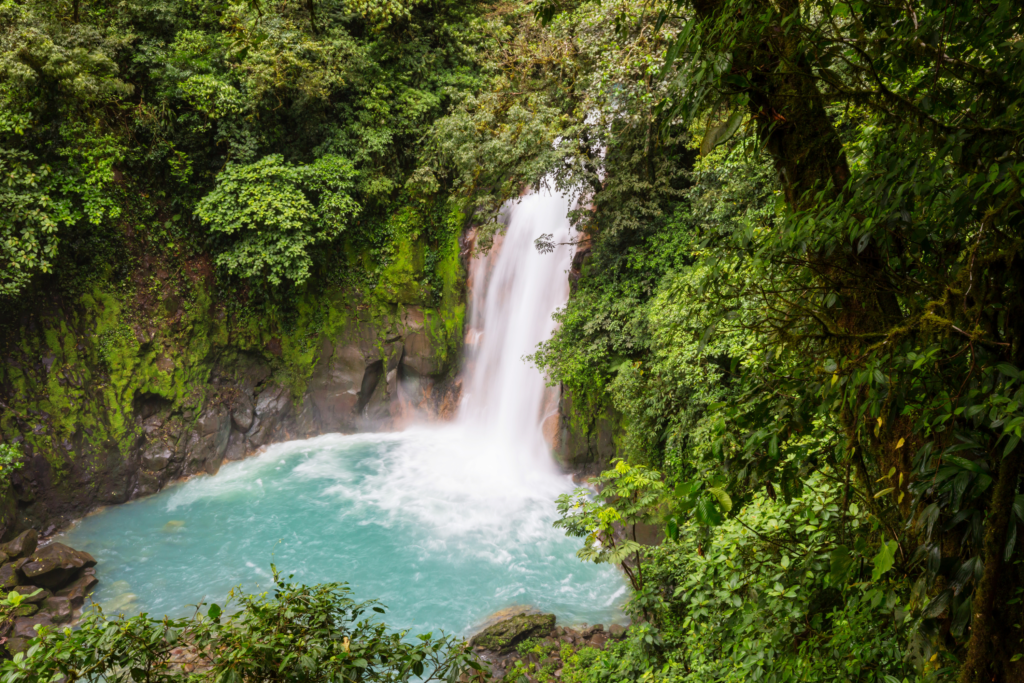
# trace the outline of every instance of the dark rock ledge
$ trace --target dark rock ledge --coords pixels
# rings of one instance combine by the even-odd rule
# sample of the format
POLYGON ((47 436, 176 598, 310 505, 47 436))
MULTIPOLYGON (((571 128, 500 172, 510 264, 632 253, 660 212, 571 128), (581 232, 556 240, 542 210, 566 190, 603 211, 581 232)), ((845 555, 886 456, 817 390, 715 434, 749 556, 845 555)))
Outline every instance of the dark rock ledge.
POLYGON ((0 642, 10 654, 24 651, 29 641, 37 635, 36 627, 70 625, 79 615, 85 600, 97 583, 94 568, 97 562, 89 553, 72 549, 58 541, 38 548, 38 535, 34 529, 28 529, 7 543, 0 545, 0 587, 5 595, 13 591, 26 596, 13 613, 12 618, 0 624, 0 642))
POLYGON ((560 678, 563 670, 563 656, 585 647, 604 649, 609 642, 624 637, 627 627, 615 623, 606 629, 603 625, 569 627, 557 626, 555 614, 539 614, 527 607, 515 614, 502 619, 485 628, 470 639, 469 644, 475 654, 490 667, 491 680, 500 681, 511 675, 517 681, 523 675, 531 683, 537 683, 540 677, 548 680, 560 678))

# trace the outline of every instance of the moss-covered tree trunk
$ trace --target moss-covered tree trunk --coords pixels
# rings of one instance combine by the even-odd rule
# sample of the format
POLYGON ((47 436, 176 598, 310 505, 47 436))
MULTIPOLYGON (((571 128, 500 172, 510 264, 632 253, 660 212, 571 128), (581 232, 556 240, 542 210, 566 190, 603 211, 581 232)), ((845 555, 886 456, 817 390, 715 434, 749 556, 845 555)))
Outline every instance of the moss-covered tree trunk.
POLYGON ((995 490, 992 495, 986 526, 983 550, 984 572, 975 592, 972 603, 971 637, 967 656, 960 673, 960 683, 987 683, 991 681, 1006 680, 1003 670, 1004 650, 1002 643, 1008 636, 1000 626, 997 600, 999 592, 1003 559, 1021 465, 1019 454, 1016 449, 1002 460, 995 490))

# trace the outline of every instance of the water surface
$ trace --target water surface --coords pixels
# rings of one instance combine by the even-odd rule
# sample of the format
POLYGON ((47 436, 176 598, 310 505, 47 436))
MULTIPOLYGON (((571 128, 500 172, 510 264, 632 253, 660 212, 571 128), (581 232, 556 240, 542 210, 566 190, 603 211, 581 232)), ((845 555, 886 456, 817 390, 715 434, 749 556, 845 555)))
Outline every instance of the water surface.
POLYGON ((98 559, 97 574, 101 579, 93 599, 118 612, 183 615, 200 600, 222 603, 233 585, 256 592, 270 585, 270 564, 301 582, 347 581, 359 599, 379 598, 389 607, 388 625, 423 632, 440 629, 465 635, 493 612, 514 605, 529 605, 556 614, 562 624, 621 621, 618 608, 625 595, 624 581, 616 569, 581 563, 574 555, 578 544, 550 526, 555 517, 553 498, 572 486, 565 476, 519 467, 513 453, 497 453, 487 438, 456 425, 386 434, 334 435, 276 445, 258 457, 225 466, 219 474, 174 485, 159 494, 86 517, 65 536, 69 545, 89 551, 98 559))

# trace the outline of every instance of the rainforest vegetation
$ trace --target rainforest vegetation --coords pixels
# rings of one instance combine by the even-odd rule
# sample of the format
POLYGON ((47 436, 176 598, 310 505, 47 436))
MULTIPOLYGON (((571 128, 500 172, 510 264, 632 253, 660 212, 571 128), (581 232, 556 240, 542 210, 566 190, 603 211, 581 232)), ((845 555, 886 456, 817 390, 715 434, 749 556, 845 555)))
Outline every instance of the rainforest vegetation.
MULTIPOLYGON (((623 563, 633 587, 630 636, 606 650, 577 653, 561 678, 576 683, 631 681, 1005 681, 1024 677, 1024 495, 1019 493, 1024 422, 1024 9, 1011 0, 538 0, 514 4, 465 0, 0 0, 0 298, 8 321, 51 297, 69 297, 124 278, 133 261, 152 253, 180 266, 208 254, 223 287, 266 315, 286 318, 297 294, 330 282, 375 282, 397 249, 396 215, 458 216, 479 227, 486 247, 503 202, 546 183, 578 195, 572 294, 554 335, 531 359, 573 398, 573 421, 583 430, 610 418, 620 459, 601 478, 602 494, 563 497, 561 527, 581 539, 583 560, 623 563), (666 541, 651 548, 615 534, 620 522, 662 524, 666 541)), ((125 632, 156 638, 153 623, 131 622, 121 634, 51 637, 34 655, 129 646, 125 632)), ((314 677, 307 668, 227 673, 217 680, 364 680, 349 666, 314 677)), ((220 643, 232 653, 272 607, 260 597, 220 643)), ((376 645, 361 665, 413 655, 376 645)), ((10 680, 29 680, 25 661, 5 665, 10 680)), ((133 681, 161 680, 124 662, 133 681)), ((313 589, 284 586, 279 601, 313 589)), ((324 644, 325 662, 341 654, 324 644)))

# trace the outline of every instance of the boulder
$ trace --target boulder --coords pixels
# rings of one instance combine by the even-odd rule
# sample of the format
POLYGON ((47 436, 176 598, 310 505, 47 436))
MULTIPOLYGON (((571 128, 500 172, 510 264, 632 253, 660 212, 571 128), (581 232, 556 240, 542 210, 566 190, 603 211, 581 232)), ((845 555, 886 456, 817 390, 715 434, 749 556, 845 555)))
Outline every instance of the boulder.
POLYGON ((61 596, 54 596, 45 599, 40 606, 40 612, 44 612, 49 615, 53 622, 57 624, 67 623, 73 618, 73 607, 70 598, 61 596))
POLYGON ((152 442, 142 454, 142 465, 143 469, 149 472, 158 472, 164 470, 172 459, 174 454, 172 448, 161 442, 152 442))
POLYGON ((232 431, 229 438, 227 447, 224 454, 224 458, 229 461, 235 461, 243 459, 247 452, 247 446, 245 436, 237 431, 232 431))
POLYGON ((54 589, 64 587, 81 569, 96 566, 96 560, 88 553, 81 551, 77 551, 61 543, 53 543, 38 550, 30 556, 18 562, 18 571, 24 580, 38 586, 54 589))
POLYGON ((3 645, 12 656, 18 653, 26 651, 28 649, 30 638, 14 637, 9 637, 3 645))
POLYGON ((19 593, 23 596, 23 603, 28 603, 37 604, 41 602, 52 595, 51 591, 49 590, 29 585, 22 585, 14 588, 14 591, 19 593))
POLYGON ((627 628, 619 624, 613 624, 609 627, 608 632, 611 638, 615 639, 619 639, 624 636, 627 628))
POLYGON ((503 653, 511 652, 517 644, 528 638, 546 636, 555 626, 555 614, 520 614, 493 625, 473 637, 470 641, 471 646, 503 653))
POLYGON ((0 567, 0 589, 8 591, 21 584, 21 578, 17 572, 15 563, 9 563, 0 567))
POLYGON ((35 616, 19 617, 14 620, 13 638, 34 639, 37 635, 37 627, 47 626, 51 627, 54 625, 52 620, 48 614, 38 612, 35 616))
POLYGON ((268 387, 261 392, 256 400, 255 409, 255 413, 262 418, 270 416, 279 416, 283 414, 290 405, 288 393, 283 386, 274 385, 268 387))
POLYGON ((252 425, 254 417, 254 405, 252 399, 248 394, 243 392, 235 401, 231 411, 231 420, 236 430, 243 433, 247 432, 252 425))
POLYGON ((25 617, 35 615, 40 609, 38 605, 29 603, 24 603, 13 609, 11 613, 11 617, 25 617))
POLYGON ((80 608, 84 603, 85 598, 89 596, 98 581, 90 569, 85 569, 82 574, 66 587, 61 590, 57 591, 56 595, 60 597, 65 597, 69 599, 73 608, 76 609, 80 608))
POLYGON ((25 557, 32 554, 36 549, 38 544, 38 535, 35 529, 28 529, 9 542, 0 545, 0 551, 7 555, 9 559, 17 559, 25 557))
POLYGON ((291 406, 290 393, 283 387, 274 385, 264 389, 257 398, 255 408, 256 416, 251 427, 246 434, 250 447, 257 448, 270 442, 282 418, 286 416, 291 406))

